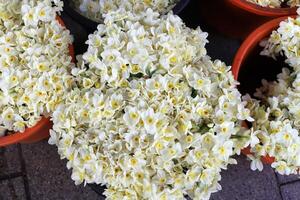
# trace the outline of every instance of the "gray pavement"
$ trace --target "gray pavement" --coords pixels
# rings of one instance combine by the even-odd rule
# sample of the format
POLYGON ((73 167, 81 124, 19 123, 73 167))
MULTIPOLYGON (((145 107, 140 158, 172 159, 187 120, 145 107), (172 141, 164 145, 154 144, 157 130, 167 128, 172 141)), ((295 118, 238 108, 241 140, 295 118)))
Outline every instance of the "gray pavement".
POLYGON ((68 199, 72 200, 79 199, 77 200, 90 199, 99 199, 99 196, 87 186, 75 186, 70 177, 70 171, 67 170, 65 161, 61 160, 58 155, 56 147, 48 145, 46 141, 42 141, 35 144, 14 145, 9 147, 0 149, 1 160, 0 158, 0 200, 18 200, 29 199, 38 200, 49 199, 53 200, 68 199))

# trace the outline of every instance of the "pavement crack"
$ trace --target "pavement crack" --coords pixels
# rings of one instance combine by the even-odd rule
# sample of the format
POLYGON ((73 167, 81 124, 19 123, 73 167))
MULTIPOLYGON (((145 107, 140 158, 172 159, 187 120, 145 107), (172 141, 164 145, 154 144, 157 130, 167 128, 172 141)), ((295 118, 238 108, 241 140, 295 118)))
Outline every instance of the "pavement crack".
POLYGON ((279 190, 280 198, 283 200, 284 200, 283 197, 281 190, 281 187, 277 173, 273 170, 273 172, 275 175, 276 180, 278 189, 279 190))
POLYGON ((17 144, 19 157, 20 157, 21 167, 23 178, 25 192, 26 198, 26 200, 31 200, 31 197, 29 183, 27 175, 26 166, 26 165, 23 155, 22 148, 20 144, 17 144))

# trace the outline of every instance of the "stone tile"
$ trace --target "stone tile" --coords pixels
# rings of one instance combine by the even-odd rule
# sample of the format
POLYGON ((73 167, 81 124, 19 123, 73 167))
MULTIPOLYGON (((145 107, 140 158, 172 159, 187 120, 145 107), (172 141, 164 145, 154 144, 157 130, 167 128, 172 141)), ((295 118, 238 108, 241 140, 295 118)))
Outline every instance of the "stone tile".
POLYGON ((277 173, 276 175, 277 175, 278 182, 281 184, 285 184, 291 182, 292 182, 299 180, 300 182, 300 176, 298 175, 294 175, 284 176, 277 173))
POLYGON ((71 179, 70 171, 67 170, 65 161, 60 160, 56 147, 48 145, 47 141, 43 141, 35 144, 26 145, 22 145, 23 155, 26 164, 26 168, 30 191, 32 199, 42 199, 44 200, 49 199, 53 200, 68 199, 72 200, 75 199, 98 199, 99 196, 87 186, 86 187, 80 186, 75 186, 74 182, 71 179))
POLYGON ((8 167, 11 171, 16 172, 20 172, 21 170, 21 165, 20 158, 18 150, 18 147, 16 143, 15 145, 13 145, 6 147, 5 157, 6 157, 8 167))
POLYGON ((0 182, 0 199, 7 200, 11 199, 16 200, 26 199, 25 191, 24 187, 23 178, 21 177, 3 181, 0 182))
POLYGON ((4 148, 0 148, 0 175, 6 175, 12 173, 21 172, 21 166, 19 154, 17 145, 12 145, 4 148))
POLYGON ((1 174, 7 170, 6 161, 5 152, 5 148, 0 148, 0 172, 1 174))
POLYGON ((243 156, 237 157, 238 165, 231 165, 228 170, 222 173, 222 177, 221 184, 223 189, 220 192, 213 194, 212 199, 215 200, 281 200, 280 193, 277 183, 275 174, 270 166, 264 166, 264 170, 261 172, 251 170, 249 161, 243 156))
POLYGON ((295 183, 288 184, 281 186, 281 191, 283 198, 283 200, 299 200, 300 198, 300 183, 299 181, 297 182, 293 182, 295 183))

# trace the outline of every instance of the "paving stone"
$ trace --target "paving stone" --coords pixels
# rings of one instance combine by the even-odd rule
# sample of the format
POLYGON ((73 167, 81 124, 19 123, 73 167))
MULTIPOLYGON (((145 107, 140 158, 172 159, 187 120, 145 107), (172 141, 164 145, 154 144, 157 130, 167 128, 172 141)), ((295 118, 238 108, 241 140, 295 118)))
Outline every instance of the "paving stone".
POLYGON ((295 183, 288 184, 281 186, 281 191, 283 198, 283 200, 299 200, 300 198, 300 183, 299 181, 297 182, 293 182, 295 183))
POLYGON ((21 172, 21 166, 19 154, 17 145, 12 145, 4 148, 0 148, 0 175, 5 175, 18 172, 21 172))
POLYGON ((68 199, 72 200, 75 199, 99 199, 99 196, 87 186, 86 187, 80 186, 75 186, 74 182, 71 179, 70 171, 67 170, 65 161, 60 160, 56 147, 48 145, 47 141, 43 141, 35 144, 26 145, 22 145, 23 155, 26 164, 26 168, 30 191, 32 199, 42 199, 44 200, 49 199, 53 200, 68 199))
POLYGON ((8 169, 13 172, 20 172, 21 170, 21 165, 20 158, 18 150, 18 146, 16 145, 12 145, 7 147, 6 146, 5 156, 7 161, 8 169))
POLYGON ((223 189, 219 192, 212 195, 212 200, 280 200, 281 198, 275 174, 270 166, 264 166, 264 170, 261 172, 251 170, 249 161, 243 156, 237 157, 238 165, 231 165, 228 170, 222 173, 222 177, 221 184, 223 189))
POLYGON ((0 199, 3 200, 10 200, 10 199, 14 200, 18 200, 25 199, 26 196, 25 193, 23 178, 21 177, 3 181, 0 182, 0 199))
POLYGON ((298 175, 294 175, 284 176, 277 173, 277 175, 276 173, 279 184, 285 184, 291 182, 297 181, 299 180, 300 182, 300 176, 298 175))
POLYGON ((6 162, 5 152, 5 148, 0 148, 0 174, 4 173, 7 169, 6 162))

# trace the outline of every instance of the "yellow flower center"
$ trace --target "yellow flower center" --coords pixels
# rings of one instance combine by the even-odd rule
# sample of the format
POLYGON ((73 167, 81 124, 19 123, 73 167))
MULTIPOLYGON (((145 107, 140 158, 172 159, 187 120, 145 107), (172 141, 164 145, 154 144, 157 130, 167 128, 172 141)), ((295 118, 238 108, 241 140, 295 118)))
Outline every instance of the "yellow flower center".
POLYGON ((133 158, 130 159, 130 163, 132 166, 136 166, 138 163, 137 159, 133 158))
POLYGON ((186 140, 187 143, 191 143, 193 140, 193 136, 189 135, 190 136, 187 136, 185 140, 186 140))

